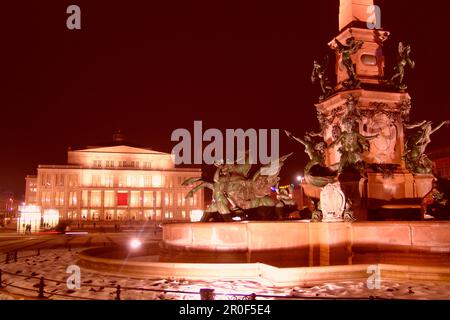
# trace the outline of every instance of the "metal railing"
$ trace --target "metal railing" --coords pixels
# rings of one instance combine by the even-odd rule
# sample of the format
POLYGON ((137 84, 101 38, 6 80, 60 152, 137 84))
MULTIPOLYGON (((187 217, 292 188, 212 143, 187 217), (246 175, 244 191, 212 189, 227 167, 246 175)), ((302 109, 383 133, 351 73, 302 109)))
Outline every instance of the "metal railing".
MULTIPOLYGON (((218 296, 226 297, 229 300, 255 300, 259 298, 267 299, 296 300, 378 300, 383 298, 371 296, 367 298, 355 297, 337 297, 315 296, 284 295, 268 294, 258 294, 254 293, 250 294, 230 293, 217 292, 211 288, 203 288, 198 291, 168 290, 166 289, 154 289, 138 287, 124 287, 120 285, 113 286, 89 284, 90 288, 112 289, 113 300, 122 300, 122 293, 126 291, 157 292, 167 294, 198 295, 201 300, 214 300, 218 296)), ((0 268, 0 289, 5 289, 9 287, 36 293, 32 296, 25 296, 31 299, 47 299, 52 296, 66 297, 71 299, 90 300, 106 300, 69 294, 58 293, 53 291, 51 292, 45 290, 46 283, 51 282, 60 284, 66 281, 30 275, 17 274, 1 270, 0 268), (34 285, 35 289, 18 286, 13 284, 13 282, 9 283, 3 278, 5 274, 11 277, 19 277, 29 279, 35 279, 39 281, 34 285)))
MULTIPOLYGON (((120 285, 113 286, 89 284, 88 286, 92 288, 110 289, 114 290, 110 293, 114 296, 114 300, 122 300, 121 294, 125 291, 156 292, 165 294, 198 295, 201 300, 214 300, 218 296, 225 297, 230 300, 256 300, 257 298, 268 299, 277 299, 288 300, 292 299, 325 300, 365 300, 382 299, 378 297, 363 298, 359 297, 337 297, 315 296, 286 295, 266 294, 258 294, 254 293, 250 294, 232 293, 217 292, 211 288, 202 288, 198 291, 191 291, 143 288, 141 287, 124 287, 120 285)), ((35 293, 33 296, 24 296, 31 299, 47 299, 52 296, 66 297, 71 299, 90 300, 105 300, 68 294, 58 293, 54 290, 51 292, 45 290, 46 283, 52 282, 58 284, 67 282, 62 280, 48 278, 41 276, 36 276, 34 272, 30 275, 19 274, 10 272, 0 269, 0 290, 5 289, 9 287, 35 293), (37 289, 34 289, 14 285, 13 282, 8 283, 4 278, 4 274, 10 277, 15 277, 39 280, 33 287, 37 289)), ((20 259, 36 256, 40 256, 40 248, 36 248, 36 254, 18 257, 18 250, 10 251, 5 254, 5 264, 12 262, 16 262, 20 259)), ((67 251, 71 251, 71 246, 66 244, 67 251)))

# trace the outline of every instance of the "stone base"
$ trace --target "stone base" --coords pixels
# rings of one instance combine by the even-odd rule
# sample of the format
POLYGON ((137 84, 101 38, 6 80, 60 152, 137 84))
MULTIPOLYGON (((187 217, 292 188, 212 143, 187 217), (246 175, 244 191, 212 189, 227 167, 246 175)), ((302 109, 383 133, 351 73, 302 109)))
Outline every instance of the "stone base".
POLYGON ((429 175, 417 175, 415 176, 410 173, 396 173, 391 177, 383 177, 383 174, 379 173, 367 173, 368 176, 366 184, 366 193, 368 199, 389 201, 405 199, 422 199, 432 188, 432 182, 435 176, 429 175))
POLYGON ((251 222, 229 223, 181 223, 167 224, 163 226, 163 245, 166 249, 193 252, 232 252, 248 253, 250 262, 260 262, 275 265, 282 263, 295 255, 298 263, 308 266, 346 265, 351 264, 357 253, 366 254, 384 254, 388 252, 409 252, 428 253, 439 252, 447 254, 450 252, 450 222, 378 222, 344 223, 312 223, 298 221, 294 222, 251 222), (263 255, 269 251, 270 255, 263 255))
MULTIPOLYGON (((347 199, 350 198, 353 204, 352 209, 357 221, 378 220, 388 219, 395 220, 420 220, 423 218, 421 214, 421 201, 431 190, 434 176, 430 175, 414 175, 410 173, 395 173, 389 177, 385 176, 381 173, 367 173, 367 178, 360 178, 355 175, 353 176, 344 174, 339 177, 339 181, 342 189, 347 199), (383 211, 383 215, 379 214, 383 211)), ((318 199, 322 188, 303 184, 305 195, 313 199, 318 199)))

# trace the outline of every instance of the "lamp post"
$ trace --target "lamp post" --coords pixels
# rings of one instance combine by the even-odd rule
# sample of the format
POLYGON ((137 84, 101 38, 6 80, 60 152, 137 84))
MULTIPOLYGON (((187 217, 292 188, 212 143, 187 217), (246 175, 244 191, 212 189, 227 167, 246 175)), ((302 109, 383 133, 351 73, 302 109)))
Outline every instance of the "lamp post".
POLYGON ((298 175, 297 178, 296 178, 299 184, 300 192, 300 210, 303 210, 303 197, 304 199, 303 191, 302 182, 303 184, 304 177, 300 175, 298 175))

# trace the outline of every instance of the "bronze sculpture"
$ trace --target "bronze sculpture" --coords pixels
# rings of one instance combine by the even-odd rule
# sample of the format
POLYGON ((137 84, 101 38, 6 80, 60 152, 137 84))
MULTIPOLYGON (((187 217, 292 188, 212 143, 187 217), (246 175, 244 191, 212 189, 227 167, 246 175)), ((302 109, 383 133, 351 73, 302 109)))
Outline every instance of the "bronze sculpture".
POLYGON ((350 89, 354 88, 359 87, 360 83, 357 76, 351 56, 358 52, 362 47, 364 43, 363 41, 356 41, 354 37, 347 38, 346 44, 342 44, 338 39, 334 39, 337 46, 337 52, 342 55, 342 62, 347 72, 348 76, 348 80, 344 81, 343 84, 345 88, 350 89))
POLYGON ((403 159, 405 160, 407 168, 413 173, 418 174, 432 174, 432 163, 425 154, 425 151, 431 140, 430 136, 444 126, 450 124, 450 120, 444 121, 433 129, 432 126, 432 122, 424 120, 420 123, 405 125, 405 129, 414 129, 419 128, 419 130, 410 136, 405 143, 405 152, 403 155, 403 159))
POLYGON ((363 152, 370 150, 370 141, 378 137, 378 135, 372 136, 364 136, 357 132, 354 128, 355 123, 351 122, 347 122, 345 125, 345 129, 340 135, 328 148, 332 148, 340 144, 340 148, 338 150, 341 155, 338 172, 341 173, 346 169, 355 169, 359 171, 363 171, 364 167, 362 160, 362 156, 363 152))
POLYGON ((249 175, 252 165, 248 161, 248 153, 246 153, 245 163, 241 164, 216 163, 216 170, 212 182, 207 181, 202 178, 191 178, 184 181, 182 186, 190 186, 199 183, 189 191, 185 198, 192 197, 194 193, 203 188, 207 188, 212 190, 212 202, 205 210, 206 213, 218 213, 224 216, 230 215, 234 212, 242 212, 245 210, 266 206, 271 207, 275 206, 275 202, 269 195, 271 191, 270 188, 276 185, 279 181, 278 175, 285 161, 291 154, 286 155, 282 157, 276 162, 277 166, 276 170, 270 175, 262 175, 264 168, 272 167, 274 163, 263 166, 250 178, 249 175))
POLYGON ((323 95, 319 97, 319 100, 322 100, 330 96, 333 92, 333 88, 330 84, 329 80, 327 76, 327 70, 329 58, 326 56, 323 63, 321 64, 320 64, 316 61, 314 61, 314 65, 313 70, 311 77, 311 81, 313 84, 318 81, 319 81, 320 85, 323 95))
POLYGON ((309 156, 310 160, 304 169, 306 182, 316 186, 321 187, 325 186, 325 185, 334 181, 336 177, 336 173, 332 171, 325 166, 325 157, 326 143, 322 141, 322 142, 315 143, 312 139, 312 137, 322 136, 322 133, 316 133, 310 132, 305 135, 303 139, 293 136, 289 131, 285 131, 286 135, 290 138, 304 145, 305 149, 305 153, 309 156))
POLYGON ((404 46, 402 42, 400 42, 398 48, 398 63, 394 69, 395 73, 390 80, 392 84, 396 86, 399 90, 406 90, 407 86, 404 82, 405 73, 405 69, 408 65, 411 69, 415 69, 415 62, 410 58, 411 50, 411 45, 404 46))

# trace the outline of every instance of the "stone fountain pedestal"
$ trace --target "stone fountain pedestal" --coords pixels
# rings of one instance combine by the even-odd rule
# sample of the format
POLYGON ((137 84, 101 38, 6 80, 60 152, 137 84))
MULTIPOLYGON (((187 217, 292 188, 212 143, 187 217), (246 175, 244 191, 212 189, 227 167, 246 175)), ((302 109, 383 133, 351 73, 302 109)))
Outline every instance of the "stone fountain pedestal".
MULTIPOLYGON (((420 207, 421 199, 431 190, 434 177, 431 175, 414 175, 410 173, 400 171, 388 176, 378 173, 370 172, 366 173, 367 178, 362 178, 359 173, 344 173, 339 176, 339 187, 345 197, 344 201, 351 200, 352 204, 351 208, 357 221, 365 221, 369 220, 369 211, 374 212, 394 210, 403 210, 409 216, 413 217, 417 220, 417 216, 421 209, 420 207)), ((307 184, 302 185, 305 195, 317 202, 321 201, 323 216, 323 222, 337 222, 342 221, 343 203, 339 192, 336 188, 335 184, 329 187, 322 188, 307 184)), ((378 220, 377 217, 372 215, 372 219, 378 220)))

